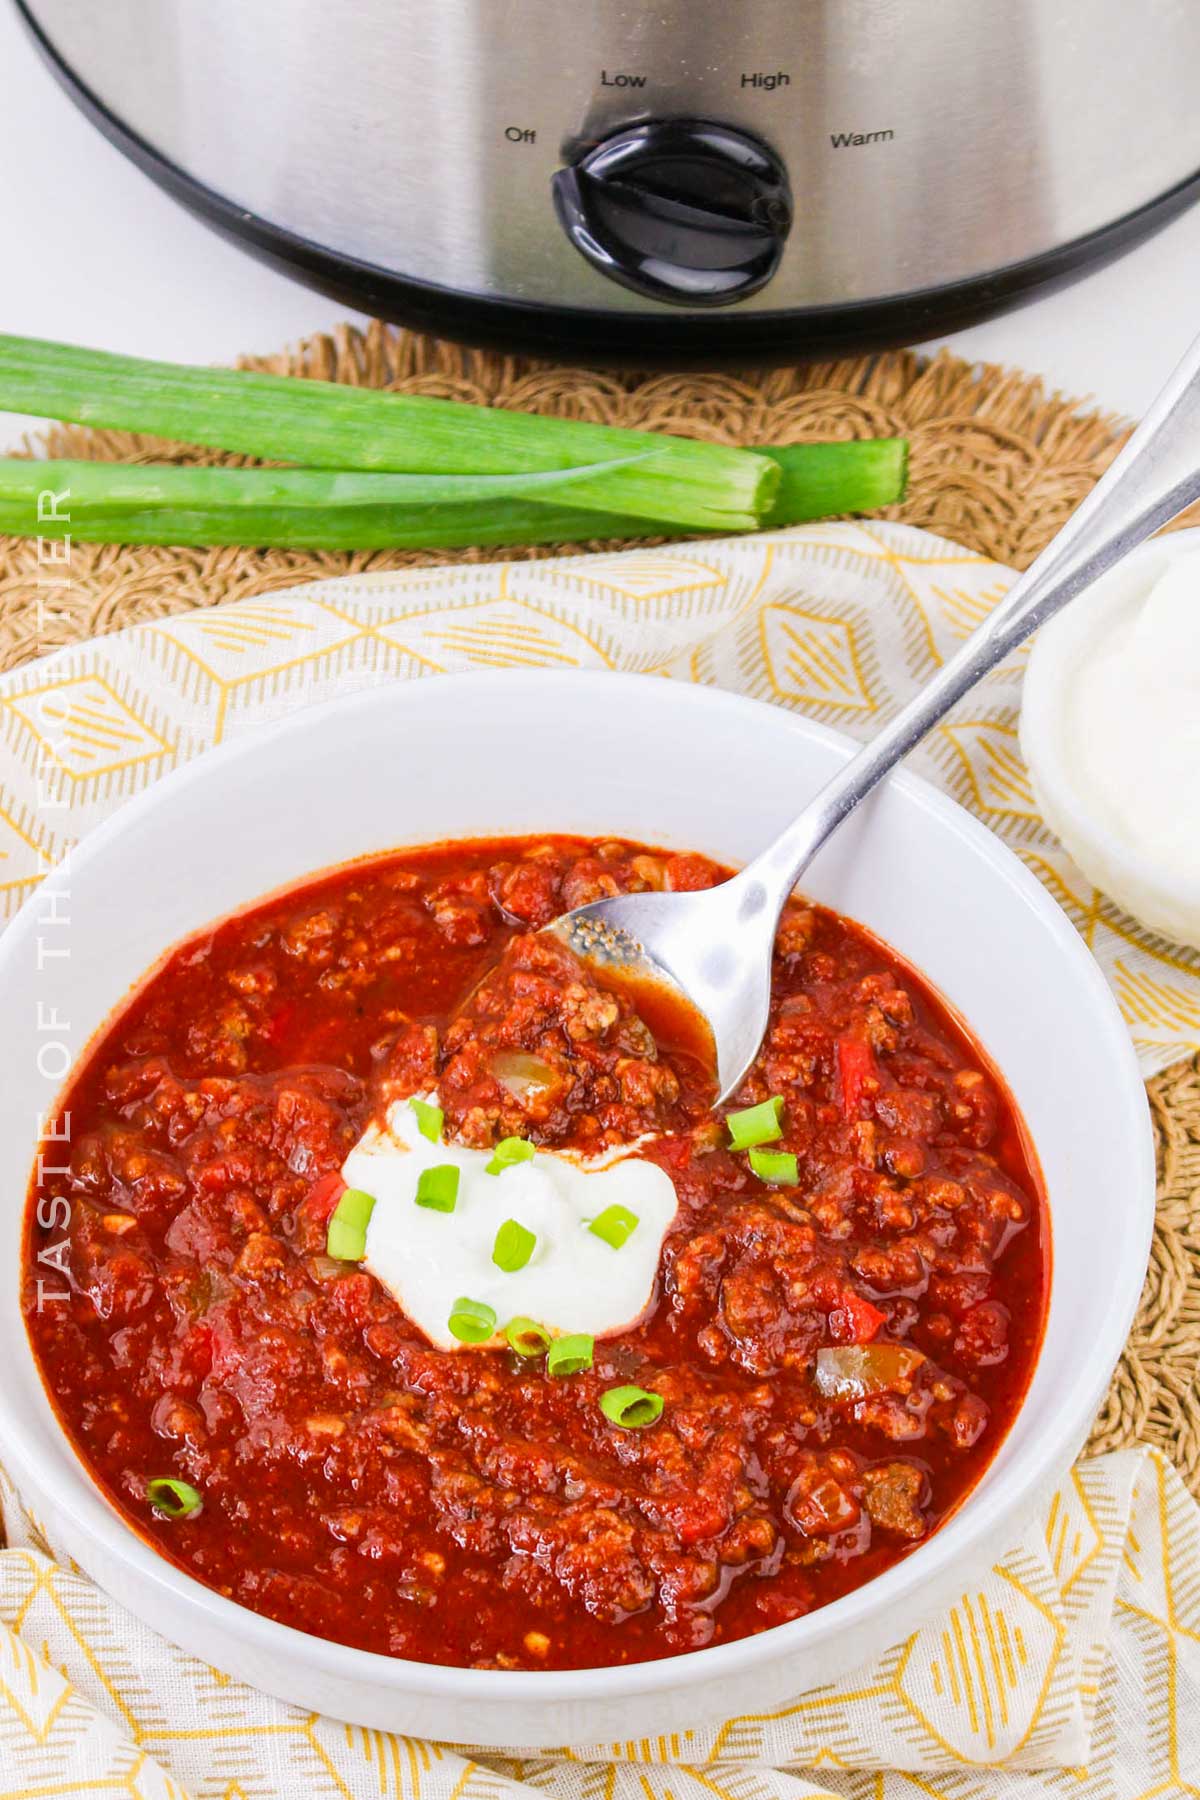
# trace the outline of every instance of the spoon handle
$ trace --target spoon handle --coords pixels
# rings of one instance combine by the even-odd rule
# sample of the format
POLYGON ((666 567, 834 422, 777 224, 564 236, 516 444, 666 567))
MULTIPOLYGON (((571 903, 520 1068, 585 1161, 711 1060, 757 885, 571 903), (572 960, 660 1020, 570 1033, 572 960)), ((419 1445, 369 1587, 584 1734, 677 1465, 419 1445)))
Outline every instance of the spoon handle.
POLYGON ((1136 547, 1200 497, 1200 341, 1198 337, 1154 402, 1149 412, 1087 498, 989 616, 916 696, 821 789, 792 825, 743 872, 756 880, 781 904, 812 857, 855 807, 979 680, 1033 632, 1136 547))

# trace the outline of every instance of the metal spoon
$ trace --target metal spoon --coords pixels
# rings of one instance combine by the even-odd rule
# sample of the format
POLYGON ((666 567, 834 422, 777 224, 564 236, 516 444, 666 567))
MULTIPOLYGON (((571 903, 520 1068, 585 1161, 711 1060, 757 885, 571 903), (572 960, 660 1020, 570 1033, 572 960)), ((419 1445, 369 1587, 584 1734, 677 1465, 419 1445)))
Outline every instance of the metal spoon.
POLYGON ((790 826, 734 878, 712 889, 683 893, 639 893, 601 900, 568 913, 547 928, 587 961, 675 987, 705 1016, 713 1034, 720 1100, 735 1091, 758 1052, 768 1024, 773 943, 782 906, 815 853, 880 781, 990 669, 1095 580, 1200 496, 1200 338, 1159 395, 1148 414, 1090 495, 997 607, 926 686, 820 790, 790 826))

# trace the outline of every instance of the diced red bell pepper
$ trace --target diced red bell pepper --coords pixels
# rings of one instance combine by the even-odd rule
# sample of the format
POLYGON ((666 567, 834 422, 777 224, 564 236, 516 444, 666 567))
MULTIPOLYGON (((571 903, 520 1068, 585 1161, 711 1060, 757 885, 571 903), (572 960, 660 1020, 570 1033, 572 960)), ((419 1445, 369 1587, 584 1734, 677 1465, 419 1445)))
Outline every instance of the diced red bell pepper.
POLYGON ((838 1305, 829 1311, 828 1318, 829 1331, 836 1343, 863 1343, 873 1338, 887 1319, 887 1315, 848 1286, 843 1291, 838 1305))
POLYGON ((844 1117, 852 1120, 858 1116, 867 1082, 875 1079, 877 1071, 871 1047, 864 1039, 847 1036, 836 1041, 836 1062, 839 1104, 844 1117))
POLYGON ((304 1203, 305 1210, 318 1223, 327 1225, 347 1185, 339 1169, 328 1172, 317 1179, 304 1203))

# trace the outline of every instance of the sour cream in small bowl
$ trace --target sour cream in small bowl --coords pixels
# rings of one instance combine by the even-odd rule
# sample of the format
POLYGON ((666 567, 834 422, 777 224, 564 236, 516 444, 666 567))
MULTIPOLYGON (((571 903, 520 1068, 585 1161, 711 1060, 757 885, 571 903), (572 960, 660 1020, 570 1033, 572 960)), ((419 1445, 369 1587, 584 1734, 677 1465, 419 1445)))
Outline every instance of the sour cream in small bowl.
POLYGON ((1200 947, 1200 528, 1154 540, 1133 554, 1041 631, 1034 647, 1024 687, 1020 740, 1043 816, 1089 879, 1107 895, 1153 930, 1176 942, 1200 947))

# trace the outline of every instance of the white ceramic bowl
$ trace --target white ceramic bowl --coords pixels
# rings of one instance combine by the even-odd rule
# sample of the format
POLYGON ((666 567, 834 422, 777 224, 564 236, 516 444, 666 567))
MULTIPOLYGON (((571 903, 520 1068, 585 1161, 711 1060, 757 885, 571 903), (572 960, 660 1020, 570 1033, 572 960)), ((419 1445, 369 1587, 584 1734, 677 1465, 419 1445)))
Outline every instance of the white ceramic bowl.
POLYGON ((1078 784, 1070 742, 1071 727, 1064 701, 1073 670, 1091 644, 1139 606, 1169 562, 1200 551, 1200 528, 1190 528, 1151 540, 1128 556, 1038 633, 1022 689, 1021 744, 1042 815, 1090 881, 1143 923, 1173 941, 1200 947, 1200 887, 1181 876, 1166 858, 1156 858, 1126 841, 1097 807, 1093 796, 1078 784))
POLYGON ((1047 1485, 1079 1450, 1127 1334, 1147 1264, 1155 1180, 1146 1101, 1129 1039, 1103 980, 1072 927, 1035 879, 976 821, 913 776, 896 777, 826 849, 805 885, 813 895, 862 921, 923 970, 967 1019, 1006 1076, 1034 1137, 1049 1187, 1056 1253, 1045 1347, 1022 1412, 979 1488, 933 1538, 876 1580, 810 1616, 740 1641, 649 1664, 563 1673, 473 1671, 393 1660, 312 1638, 238 1607, 169 1565, 114 1512, 76 1459, 45 1397, 18 1309, 18 1231, 38 1116, 53 1106, 60 1080, 38 1071, 39 1020, 68 1019, 77 1052, 158 954, 206 922, 314 870, 390 846, 490 833, 562 830, 622 835, 741 861, 766 842, 847 754, 847 740, 779 708, 653 677, 504 672, 390 685, 296 715, 194 762, 123 808, 54 873, 0 941, 0 1007, 12 1044, 0 1097, 0 1200, 7 1250, 0 1302, 0 1448, 21 1489, 81 1565, 134 1612, 208 1661, 286 1699, 359 1723, 475 1743, 544 1745, 634 1738, 777 1703, 901 1639, 1002 1550, 1047 1485), (69 957, 39 956, 38 941, 71 950, 69 957))

